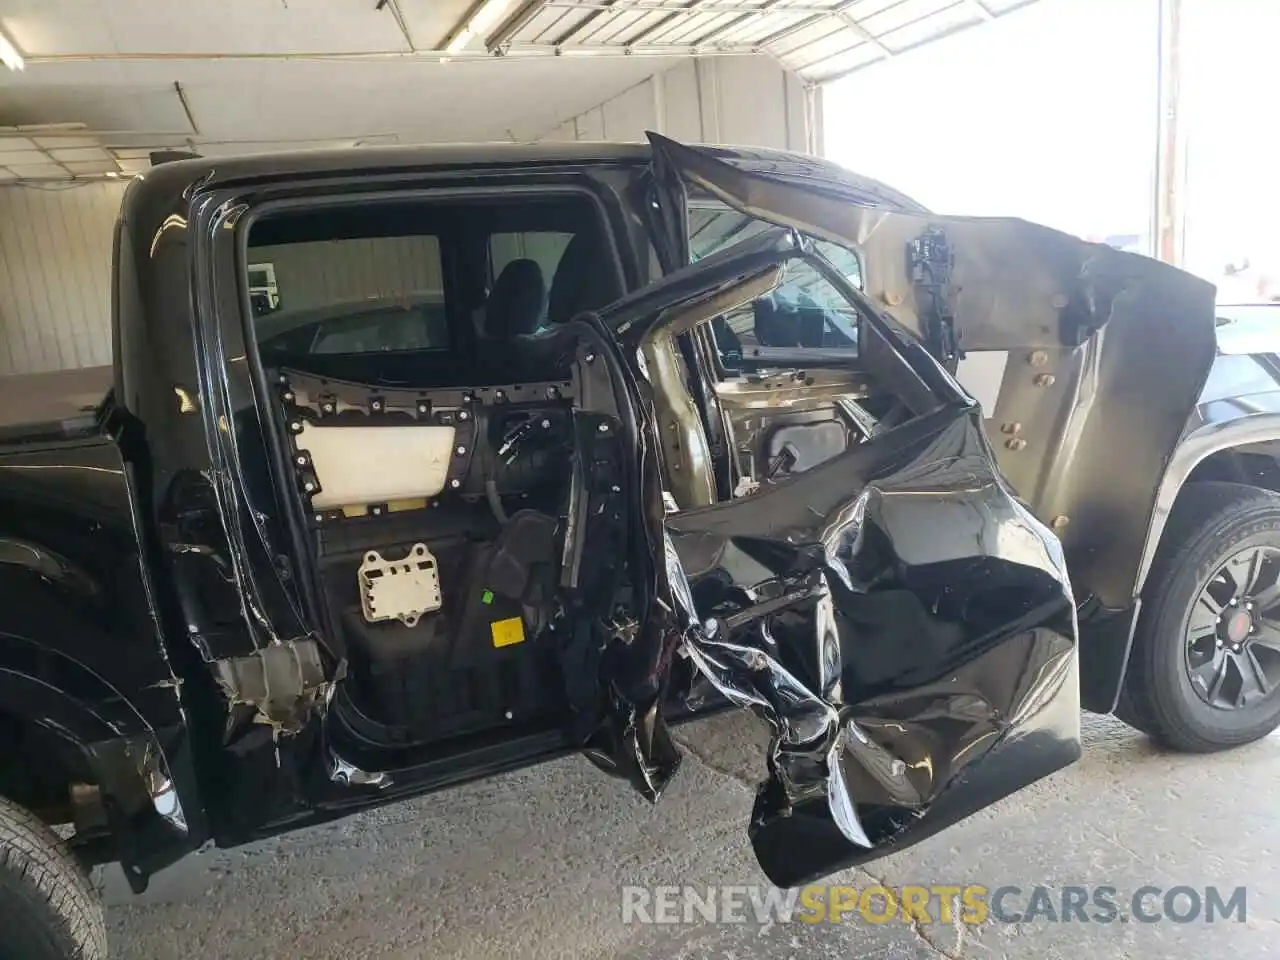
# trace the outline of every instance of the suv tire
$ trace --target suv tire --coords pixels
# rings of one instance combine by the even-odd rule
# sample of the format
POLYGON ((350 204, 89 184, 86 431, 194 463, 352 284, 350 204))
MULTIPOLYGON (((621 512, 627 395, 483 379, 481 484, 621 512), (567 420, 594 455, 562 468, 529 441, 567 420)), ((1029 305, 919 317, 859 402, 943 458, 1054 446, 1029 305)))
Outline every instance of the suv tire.
MULTIPOLYGON (((1224 626, 1196 641, 1192 635, 1192 614, 1203 620, 1202 598, 1213 583, 1219 599, 1234 590, 1232 577, 1222 573, 1232 559, 1259 548, 1280 558, 1280 496, 1262 489, 1234 483, 1205 482, 1188 485, 1175 504, 1146 583, 1144 600, 1116 716, 1165 745, 1186 752, 1210 752, 1258 740, 1280 725, 1280 684, 1235 708, 1215 706, 1205 698, 1211 688, 1193 686, 1193 657, 1215 657, 1232 651, 1233 637, 1224 626)), ((1231 610, 1225 608, 1218 621, 1226 625, 1231 610)), ((1245 635, 1262 629, 1261 619, 1258 628, 1241 628, 1245 635)), ((1204 670, 1218 671, 1206 662, 1204 670)), ((1222 672, 1235 676, 1233 667, 1222 672)))
POLYGON ((59 839, 36 815, 0 796, 0 939, 4 940, 0 951, 7 960, 103 960, 108 955, 102 908, 87 873, 59 839))

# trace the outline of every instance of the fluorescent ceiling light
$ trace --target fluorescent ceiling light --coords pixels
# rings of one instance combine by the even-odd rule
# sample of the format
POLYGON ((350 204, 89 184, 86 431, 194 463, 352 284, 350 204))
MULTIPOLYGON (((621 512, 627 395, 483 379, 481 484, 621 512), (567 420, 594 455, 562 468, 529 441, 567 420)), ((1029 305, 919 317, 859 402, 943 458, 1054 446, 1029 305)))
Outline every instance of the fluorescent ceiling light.
POLYGON ((0 61, 11 70, 20 71, 25 70, 25 62, 23 57, 12 42, 3 31, 0 31, 0 61))
POLYGON ((457 53, 463 50, 473 38, 486 32, 494 25, 500 14, 510 5, 510 0, 481 0, 474 8, 461 28, 449 39, 444 50, 449 53, 457 53))

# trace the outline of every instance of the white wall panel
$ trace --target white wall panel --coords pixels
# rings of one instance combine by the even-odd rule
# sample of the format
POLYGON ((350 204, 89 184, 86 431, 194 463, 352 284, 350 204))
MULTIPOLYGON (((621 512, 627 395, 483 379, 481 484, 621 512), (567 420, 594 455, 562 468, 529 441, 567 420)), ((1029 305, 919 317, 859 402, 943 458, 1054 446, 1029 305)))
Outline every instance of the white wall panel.
POLYGON ((124 185, 119 183, 92 183, 66 189, 0 187, 0 374, 27 373, 110 364, 111 255, 114 225, 124 185))
POLYGON ((577 140, 643 141, 646 130, 655 130, 683 141, 761 146, 804 151, 813 147, 802 82, 771 59, 763 56, 717 57, 693 59, 645 80, 549 132, 541 139, 561 140, 576 136, 577 140))
POLYGON ((577 140, 597 141, 605 139, 604 118, 602 109, 597 106, 573 118, 577 140))
POLYGON ((703 111, 699 93, 699 63, 688 61, 662 75, 658 85, 662 119, 662 132, 675 139, 685 142, 701 142, 707 139, 703 129, 703 111))
POLYGON ((604 118, 605 140, 636 140, 636 132, 652 128, 657 121, 655 107, 655 82, 651 80, 632 87, 601 105, 604 118))
POLYGON ((559 126, 554 130, 539 139, 543 141, 566 142, 571 142, 578 139, 577 135, 576 120, 570 119, 559 126))

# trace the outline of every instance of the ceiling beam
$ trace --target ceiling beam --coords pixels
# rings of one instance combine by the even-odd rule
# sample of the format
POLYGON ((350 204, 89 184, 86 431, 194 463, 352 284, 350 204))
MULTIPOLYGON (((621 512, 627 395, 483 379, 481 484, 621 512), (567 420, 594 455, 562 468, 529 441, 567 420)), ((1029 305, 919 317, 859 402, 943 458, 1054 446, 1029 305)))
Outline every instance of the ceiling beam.
POLYGON ((849 14, 843 11, 839 11, 835 15, 848 29, 863 41, 872 44, 884 58, 892 58, 896 53, 865 28, 862 23, 849 14))
POLYGON ((526 0, 501 23, 485 41, 486 49, 491 53, 495 53, 510 43, 520 31, 526 27, 541 13, 550 6, 549 0, 526 0))
POLYGON ((604 59, 643 56, 670 57, 684 56, 757 54, 761 52, 757 44, 647 44, 628 46, 601 43, 593 44, 553 44, 511 44, 499 58, 483 50, 453 52, 443 49, 430 49, 354 52, 321 51, 278 53, 261 52, 245 53, 197 52, 193 53, 141 52, 42 55, 27 58, 28 65, 53 65, 70 63, 157 62, 172 63, 222 61, 284 62, 305 61, 332 62, 374 62, 388 60, 421 60, 426 62, 459 63, 492 61, 496 59, 531 59, 576 56, 604 59))
MULTIPOLYGON (((673 7, 661 0, 615 0, 611 3, 607 0, 547 0, 546 8, 557 10, 608 10, 616 12, 623 12, 688 14, 687 8, 673 7)), ((743 13, 750 14, 767 12, 775 3, 750 3, 743 0, 702 0, 694 12, 711 14, 730 13, 743 13)), ((787 6, 784 12, 802 14, 829 14, 832 8, 811 3, 800 3, 787 6)))
MULTIPOLYGON (((852 70, 824 76, 818 68, 864 43, 876 51, 876 56, 853 70, 905 52, 981 23, 1003 18, 1037 0, 1021 0, 995 13, 987 0, 957 0, 978 12, 970 23, 957 25, 901 48, 892 48, 862 25, 855 12, 859 0, 844 0, 829 7, 819 6, 820 0, 758 0, 684 0, 682 7, 664 6, 656 0, 519 0, 501 23, 484 40, 485 48, 450 50, 445 46, 357 52, 335 51, 230 53, 212 51, 188 53, 145 51, 126 53, 74 53, 31 56, 25 59, 31 67, 47 67, 61 63, 150 61, 174 63, 222 60, 265 62, 311 61, 332 62, 370 62, 407 59, 428 62, 477 63, 495 58, 531 59, 561 56, 605 59, 637 56, 666 57, 767 54, 813 82, 825 82, 852 70), (573 41, 623 14, 662 14, 628 43, 573 41), (696 39, 673 43, 643 42, 683 19, 727 14, 727 20, 696 39), (556 37, 554 24, 544 31, 551 42, 519 42, 535 19, 548 11, 576 12, 584 15, 556 37), (825 25, 832 26, 826 37, 845 34, 839 50, 806 59, 803 49, 812 43, 786 45, 786 41, 825 25), (801 18, 754 41, 721 41, 748 28, 795 16, 801 18)), ((454 26, 451 37, 468 28, 487 2, 472 3, 466 18, 454 26)), ((397 0, 386 0, 385 5, 397 13, 397 0)), ((413 42, 405 30, 406 45, 413 42)), ((927 15, 912 22, 927 21, 927 15)))
POLYGON ((407 24, 399 7, 398 0, 380 0, 375 9, 380 10, 385 7, 389 10, 405 42, 407 48, 411 51, 415 50, 415 45, 409 32, 407 24))

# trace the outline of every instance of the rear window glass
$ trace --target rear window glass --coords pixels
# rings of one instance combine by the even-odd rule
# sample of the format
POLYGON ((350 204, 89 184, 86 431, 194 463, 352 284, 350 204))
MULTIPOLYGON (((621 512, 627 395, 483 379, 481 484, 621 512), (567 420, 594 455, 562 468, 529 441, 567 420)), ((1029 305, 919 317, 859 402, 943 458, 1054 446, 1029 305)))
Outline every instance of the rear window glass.
POLYGON ((398 350, 440 350, 450 346, 445 308, 441 248, 438 236, 425 236, 340 239, 255 247, 249 275, 256 338, 263 353, 352 354, 398 350))
POLYGON ((622 294, 619 271, 596 208, 586 197, 534 195, 463 201, 383 200, 275 214, 259 220, 251 229, 243 279, 255 343, 265 364, 358 379, 427 375, 408 358, 440 356, 464 374, 475 358, 496 357, 491 344, 527 335, 581 312, 601 308, 622 294))

